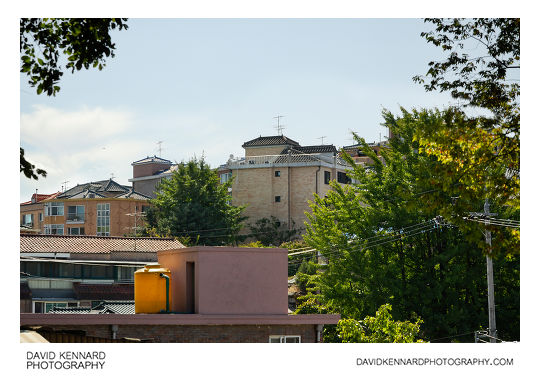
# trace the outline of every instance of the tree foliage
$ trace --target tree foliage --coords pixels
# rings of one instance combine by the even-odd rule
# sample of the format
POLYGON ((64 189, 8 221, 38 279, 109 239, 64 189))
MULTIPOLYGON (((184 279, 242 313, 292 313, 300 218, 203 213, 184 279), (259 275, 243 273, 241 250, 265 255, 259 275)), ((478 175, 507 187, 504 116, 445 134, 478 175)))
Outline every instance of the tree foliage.
POLYGON ((251 233, 250 236, 266 246, 278 246, 295 238, 299 234, 300 230, 296 229, 294 221, 292 223, 291 229, 289 229, 286 223, 282 223, 279 219, 271 215, 270 217, 260 218, 253 224, 248 225, 251 233))
MULTIPOLYGON (((408 112, 403 110, 401 118, 384 111, 385 123, 395 136, 381 152, 382 160, 377 157, 363 139, 357 138, 365 154, 371 156, 374 165, 366 169, 344 156, 355 169, 349 174, 357 183, 346 186, 335 184, 325 198, 315 196, 305 238, 307 243, 321 252, 329 261, 312 279, 313 287, 301 309, 316 309, 315 303, 332 312, 339 312, 344 319, 360 320, 374 313, 382 304, 391 303, 396 320, 415 322, 419 316, 425 323, 419 336, 427 340, 459 335, 487 326, 487 285, 485 279, 485 242, 482 234, 483 226, 446 213, 466 213, 479 210, 484 202, 481 195, 455 200, 450 191, 433 183, 439 181, 453 188, 455 180, 438 170, 441 162, 435 157, 419 151, 421 147, 417 139, 417 130, 425 123, 443 122, 449 115, 445 112, 423 110, 408 112), (452 227, 444 224, 438 216, 452 220, 452 227)), ((506 252, 499 249, 495 254, 496 301, 505 303, 504 309, 498 304, 498 328, 501 336, 516 340, 519 336, 519 257, 516 252, 506 252)), ((508 229, 499 227, 492 230, 494 244, 508 236, 508 229)))
MULTIPOLYGON (((64 66, 67 70, 71 69, 72 73, 83 68, 89 69, 91 66, 100 70, 105 66, 105 57, 114 57, 115 44, 111 42, 110 32, 115 29, 122 30, 128 28, 125 18, 102 19, 52 18, 20 18, 20 72, 28 76, 28 82, 31 87, 35 87, 38 95, 44 93, 49 96, 55 96, 60 90, 59 82, 62 75, 61 56, 63 55, 68 59, 64 66)), ((38 179, 38 174, 46 178, 46 171, 39 169, 34 170, 35 166, 26 160, 23 148, 20 148, 20 171, 28 178, 38 179)))
POLYGON ((194 158, 187 163, 178 164, 178 169, 174 171, 170 179, 164 179, 158 186, 155 199, 151 200, 153 206, 147 214, 147 223, 157 234, 162 235, 180 237, 189 245, 201 244, 208 245, 222 245, 236 243, 239 237, 238 233, 242 226, 242 221, 246 218, 242 216, 243 207, 236 207, 229 204, 230 198, 228 191, 232 181, 220 185, 218 175, 201 159, 194 158))
POLYGON ((49 96, 55 96, 61 88, 57 85, 63 73, 60 58, 63 54, 68 59, 64 67, 72 72, 76 70, 87 69, 91 67, 101 70, 105 65, 105 57, 114 57, 115 44, 111 40, 110 32, 115 29, 122 30, 128 28, 125 18, 100 19, 96 18, 20 18, 20 41, 21 63, 20 71, 28 76, 28 82, 32 87, 36 87, 37 94, 44 93, 49 96))
POLYGON ((353 343, 401 343, 424 342, 418 338, 420 330, 421 319, 417 319, 414 323, 407 321, 402 322, 398 321, 394 321, 390 312, 392 308, 390 304, 383 304, 377 311, 374 316, 366 316, 363 320, 359 321, 352 319, 343 319, 338 322, 337 329, 337 335, 342 342, 353 343))
POLYGON ((438 158, 440 172, 452 177, 472 192, 477 193, 485 191, 488 196, 519 209, 520 133, 520 85, 519 81, 520 43, 520 20, 499 18, 493 19, 438 19, 425 19, 435 25, 435 30, 421 33, 427 42, 439 47, 448 54, 444 61, 431 61, 426 76, 415 76, 412 80, 423 84, 427 91, 437 90, 450 93, 462 106, 477 109, 465 117, 461 109, 448 113, 448 118, 435 124, 424 123, 417 133, 423 152, 438 158))

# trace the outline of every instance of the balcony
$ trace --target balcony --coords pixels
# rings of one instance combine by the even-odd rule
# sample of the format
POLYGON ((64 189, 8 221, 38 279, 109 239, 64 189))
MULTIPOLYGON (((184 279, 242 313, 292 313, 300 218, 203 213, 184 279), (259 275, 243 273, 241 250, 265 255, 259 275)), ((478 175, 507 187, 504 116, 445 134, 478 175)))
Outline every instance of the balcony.
POLYGON ((323 165, 329 167, 333 167, 335 162, 336 166, 345 167, 349 165, 340 158, 321 153, 306 154, 296 153, 289 154, 253 156, 228 161, 226 166, 231 169, 240 168, 256 168, 277 166, 300 166, 323 165))
POLYGON ((66 223, 75 224, 83 224, 85 221, 84 215, 82 215, 68 214, 66 218, 66 223))

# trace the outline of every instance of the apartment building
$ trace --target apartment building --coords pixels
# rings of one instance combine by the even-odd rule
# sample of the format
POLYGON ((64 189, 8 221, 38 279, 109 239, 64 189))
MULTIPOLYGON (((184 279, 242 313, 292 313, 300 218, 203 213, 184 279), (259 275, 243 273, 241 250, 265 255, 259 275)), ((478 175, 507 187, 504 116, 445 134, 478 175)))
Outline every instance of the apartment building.
POLYGON ((342 184, 349 184, 350 180, 346 172, 352 169, 346 162, 339 157, 337 149, 334 145, 323 145, 301 146, 298 142, 284 136, 275 136, 259 137, 246 142, 242 146, 245 150, 245 156, 237 159, 230 158, 227 163, 217 168, 222 183, 234 177, 231 193, 231 201, 234 206, 246 205, 245 215, 249 216, 248 223, 253 223, 261 218, 273 216, 292 228, 293 223, 299 228, 303 228, 306 219, 305 212, 310 212, 309 201, 313 200, 314 194, 324 197, 331 188, 330 181, 335 180, 342 184))
POLYGON ((20 204, 20 226, 21 232, 32 233, 43 233, 43 215, 44 213, 43 208, 44 206, 43 201, 49 199, 53 199, 62 192, 57 192, 53 194, 40 194, 36 193, 32 195, 31 200, 20 204))
POLYGON ((151 198, 155 198, 156 196, 155 192, 158 184, 165 178, 169 178, 177 168, 177 165, 175 165, 170 161, 154 155, 153 157, 148 156, 131 164, 133 167, 133 178, 127 180, 131 183, 134 190, 151 198))
POLYGON ((78 185, 53 197, 43 200, 42 232, 46 234, 69 235, 125 236, 135 233, 135 229, 143 226, 144 214, 149 205, 149 197, 136 191, 132 187, 119 184, 111 179, 78 185))

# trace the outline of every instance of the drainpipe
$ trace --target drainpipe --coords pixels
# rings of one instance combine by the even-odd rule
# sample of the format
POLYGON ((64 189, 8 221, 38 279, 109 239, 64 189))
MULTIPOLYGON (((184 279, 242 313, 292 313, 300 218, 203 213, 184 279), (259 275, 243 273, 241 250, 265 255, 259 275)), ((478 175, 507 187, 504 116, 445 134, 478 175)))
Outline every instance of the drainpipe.
POLYGON ((318 194, 318 175, 320 171, 321 167, 321 166, 320 164, 315 174, 315 193, 318 194))
POLYGON ((117 326, 117 324, 113 324, 112 326, 111 324, 112 339, 117 339, 118 324, 117 326))
POLYGON ((319 324, 317 325, 316 326, 316 332, 317 336, 316 341, 317 343, 321 343, 322 341, 322 333, 324 325, 323 324, 319 324))
POLYGON ((166 284, 166 309, 164 313, 168 313, 170 312, 169 301, 169 289, 170 277, 164 274, 165 273, 160 273, 160 277, 165 278, 166 284))

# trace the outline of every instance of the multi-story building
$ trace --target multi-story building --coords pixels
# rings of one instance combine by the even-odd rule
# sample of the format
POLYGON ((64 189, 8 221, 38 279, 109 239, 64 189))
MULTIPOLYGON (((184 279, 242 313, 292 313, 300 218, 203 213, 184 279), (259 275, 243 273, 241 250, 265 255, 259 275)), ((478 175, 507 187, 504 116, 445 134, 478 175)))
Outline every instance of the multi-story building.
POLYGON ((136 191, 132 187, 121 185, 110 179, 78 185, 53 197, 46 199, 41 202, 43 206, 43 223, 42 228, 44 234, 73 235, 122 236, 135 233, 136 228, 142 227, 144 218, 144 212, 149 206, 149 197, 136 191))
POLYGON ((43 201, 49 199, 53 199, 62 192, 58 192, 53 194, 33 194, 30 201, 24 202, 20 204, 20 222, 21 232, 42 233, 44 229, 43 226, 43 217, 44 213, 43 208, 44 206, 43 201))
POLYGON ((249 217, 248 223, 253 223, 261 218, 273 216, 292 229, 293 223, 298 227, 304 227, 305 213, 310 211, 309 201, 313 200, 314 194, 324 197, 331 188, 330 181, 335 180, 342 184, 349 184, 350 180, 346 172, 352 168, 339 157, 336 147, 332 145, 301 146, 299 143, 284 136, 277 136, 261 137, 245 142, 242 146, 245 150, 245 157, 237 159, 230 158, 228 162, 218 168, 218 173, 222 182, 234 177, 231 192, 232 204, 236 206, 246 205, 245 215, 249 217))
POLYGON ((158 184, 165 178, 169 178, 173 172, 177 169, 177 165, 173 165, 171 161, 155 156, 149 157, 136 161, 131 164, 133 167, 133 178, 127 181, 132 182, 134 190, 143 194, 151 198, 155 198, 156 196, 155 192, 158 184))

